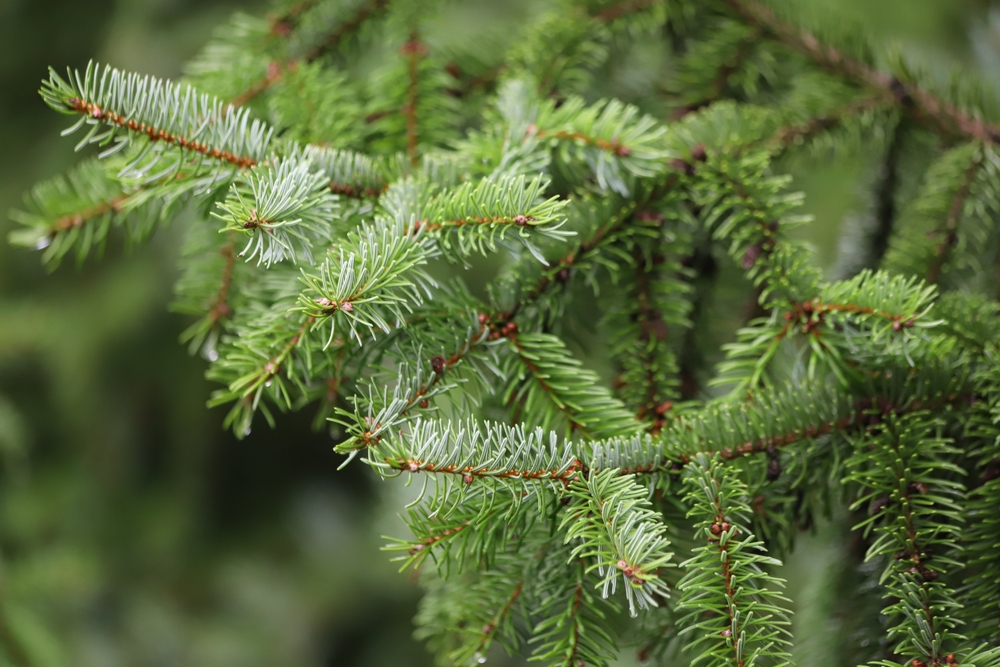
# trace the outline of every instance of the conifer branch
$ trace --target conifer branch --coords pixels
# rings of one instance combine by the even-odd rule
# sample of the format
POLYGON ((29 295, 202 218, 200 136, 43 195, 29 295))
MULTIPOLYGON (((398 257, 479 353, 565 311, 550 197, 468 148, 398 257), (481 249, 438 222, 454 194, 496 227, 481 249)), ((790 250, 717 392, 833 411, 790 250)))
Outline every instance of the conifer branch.
POLYGON ((910 82, 903 81, 875 69, 868 64, 844 54, 832 46, 823 43, 813 34, 780 18, 773 10, 756 0, 725 0, 726 4, 746 22, 764 31, 790 48, 810 58, 821 68, 846 77, 880 93, 883 99, 912 114, 917 121, 946 136, 992 142, 1000 141, 1000 127, 970 115, 965 111, 910 82))
POLYGON ((576 667, 581 663, 605 667, 614 656, 614 643, 603 622, 613 608, 604 600, 590 591, 588 586, 585 559, 573 560, 567 563, 563 554, 557 559, 553 553, 539 575, 557 586, 547 588, 547 592, 536 610, 535 616, 540 619, 533 629, 532 643, 538 643, 529 661, 541 661, 552 667, 576 667))
POLYGON ((240 107, 245 105, 266 91, 282 78, 285 72, 289 69, 295 67, 295 61, 291 61, 283 65, 283 64, 277 61, 272 61, 268 66, 265 76, 260 80, 247 88, 237 95, 230 99, 229 104, 234 107, 240 107))
POLYGON ((945 218, 942 222, 941 227, 934 232, 934 236, 939 240, 935 246, 931 262, 927 270, 926 281, 932 284, 937 283, 943 268, 946 264, 953 249, 958 240, 958 230, 960 225, 965 203, 971 191, 973 182, 982 165, 982 157, 977 150, 965 171, 952 199, 945 218))
POLYGON ((698 649, 700 656, 714 659, 716 663, 740 667, 753 664, 765 657, 779 665, 789 663, 788 612, 779 605, 787 599, 773 589, 784 582, 768 574, 764 568, 781 564, 776 559, 766 556, 763 544, 756 540, 748 528, 751 514, 746 488, 729 469, 721 465, 716 459, 701 455, 687 466, 685 481, 688 491, 685 499, 691 508, 688 517, 696 519, 697 536, 708 543, 695 549, 692 557, 680 565, 687 571, 678 586, 682 594, 677 610, 687 612, 681 621, 685 625, 680 634, 692 634, 687 650, 698 649))
POLYGON ((835 127, 850 118, 855 117, 869 111, 874 111, 888 107, 885 102, 880 96, 870 96, 850 103, 834 110, 828 114, 817 116, 805 122, 786 125, 778 129, 764 144, 777 150, 784 150, 792 147, 803 141, 835 127))
POLYGON ((366 0, 353 15, 345 20, 333 31, 328 34, 322 41, 311 48, 304 54, 303 59, 307 62, 312 62, 317 60, 333 50, 348 36, 357 32, 360 27, 368 21, 386 10, 389 5, 389 0, 366 0))
POLYGON ((554 427, 557 413, 566 421, 569 431, 578 433, 585 438, 599 438, 614 434, 629 434, 639 429, 640 425, 621 403, 600 385, 596 374, 581 367, 580 363, 569 354, 561 340, 548 334, 532 333, 518 333, 516 327, 507 326, 507 337, 515 351, 519 369, 508 371, 509 383, 504 395, 504 404, 519 406, 520 412, 515 421, 523 420, 547 428, 554 427))
POLYGON ((660 569, 666 566, 673 554, 666 550, 670 543, 665 536, 666 529, 659 515, 651 509, 647 489, 637 483, 633 476, 620 474, 619 470, 607 470, 600 472, 592 472, 584 479, 577 478, 569 486, 570 505, 562 520, 561 527, 566 530, 566 542, 580 541, 574 545, 572 555, 595 563, 587 567, 588 571, 596 569, 602 578, 598 585, 605 599, 614 593, 620 578, 625 591, 631 615, 636 616, 636 605, 643 610, 657 605, 657 599, 668 597, 666 586, 659 575, 660 569))
POLYGON ((929 435, 937 424, 925 414, 916 413, 905 417, 889 417, 872 447, 859 447, 849 464, 853 470, 848 479, 859 483, 865 490, 851 508, 870 504, 869 517, 854 528, 864 528, 866 536, 874 528, 879 536, 869 549, 867 559, 882 557, 888 560, 881 581, 890 580, 885 594, 891 603, 885 611, 896 624, 888 630, 890 639, 899 639, 894 652, 925 665, 955 664, 955 657, 949 657, 948 645, 962 638, 953 632, 958 623, 953 616, 960 606, 939 576, 958 565, 943 548, 962 531, 962 514, 958 501, 965 487, 952 476, 964 474, 962 469, 946 460, 948 455, 957 451, 950 443, 929 435))
MULTIPOLYGON (((92 127, 78 147, 94 142, 105 145, 115 140, 115 146, 102 155, 107 155, 122 149, 136 136, 144 136, 149 143, 130 164, 135 169, 152 147, 159 144, 173 147, 241 169, 252 167, 265 158, 271 136, 271 130, 257 120, 251 121, 246 111, 228 112, 219 100, 195 93, 192 88, 153 77, 127 73, 105 66, 102 72, 99 65, 91 63, 83 74, 70 72, 66 81, 52 70, 41 91, 43 99, 57 111, 81 115, 80 121, 66 132, 74 132, 84 125, 92 127), (119 129, 127 130, 127 137, 116 136, 119 129), (98 135, 102 126, 108 129, 98 135)), ((153 177, 146 177, 148 181, 160 180, 167 174, 174 174, 180 168, 181 160, 175 160, 174 165, 153 177)), ((144 165, 139 173, 145 174, 160 160, 154 159, 152 164, 144 165)))

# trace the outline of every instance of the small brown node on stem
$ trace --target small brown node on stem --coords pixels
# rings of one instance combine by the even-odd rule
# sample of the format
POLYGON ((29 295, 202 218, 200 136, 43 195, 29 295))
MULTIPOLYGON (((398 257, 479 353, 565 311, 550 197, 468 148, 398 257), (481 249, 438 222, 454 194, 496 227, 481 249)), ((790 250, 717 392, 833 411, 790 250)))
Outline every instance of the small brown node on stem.
POLYGON ((431 363, 432 369, 434 373, 440 375, 445 371, 446 367, 446 360, 441 356, 436 356, 431 359, 431 363))

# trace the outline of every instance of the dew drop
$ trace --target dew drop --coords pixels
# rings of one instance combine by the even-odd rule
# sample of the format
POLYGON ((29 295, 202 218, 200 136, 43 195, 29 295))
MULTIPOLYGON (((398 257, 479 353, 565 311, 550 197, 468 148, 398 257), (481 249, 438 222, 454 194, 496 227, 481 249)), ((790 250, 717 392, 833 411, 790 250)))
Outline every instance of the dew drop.
POLYGON ((213 362, 218 360, 219 356, 218 352, 214 349, 212 349, 207 352, 207 357, 209 361, 213 362))
POLYGON ((36 250, 41 250, 46 248, 51 245, 52 239, 48 236, 43 236, 35 243, 34 248, 36 250))
POLYGON ((244 437, 246 437, 250 435, 251 433, 251 428, 249 427, 247 427, 244 432, 244 437))
POLYGON ((269 380, 265 383, 265 387, 270 387, 272 384, 272 382, 273 381, 269 380))
POLYGON ((474 654, 475 663, 482 664, 486 662, 486 657, 479 653, 474 654))

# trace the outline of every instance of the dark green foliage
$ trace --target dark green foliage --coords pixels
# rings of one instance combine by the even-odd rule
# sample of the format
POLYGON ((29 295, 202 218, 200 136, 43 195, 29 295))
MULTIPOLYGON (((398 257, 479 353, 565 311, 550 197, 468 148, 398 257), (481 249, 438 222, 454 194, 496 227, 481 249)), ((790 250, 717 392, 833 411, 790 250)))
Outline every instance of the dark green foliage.
POLYGON ((998 127, 965 96, 944 97, 907 65, 821 23, 757 0, 560 2, 525 17, 512 38, 494 31, 465 69, 469 35, 448 35, 447 20, 463 3, 315 0, 281 8, 267 21, 237 16, 187 70, 194 87, 95 66, 43 82, 42 97, 106 152, 31 194, 15 243, 43 247, 50 265, 74 249, 81 260, 121 225, 131 241, 143 239, 182 201, 198 201, 202 218, 190 232, 175 309, 199 318, 181 337, 210 361, 208 376, 222 385, 209 404, 231 406, 225 424, 243 438, 261 417, 312 406, 339 453, 368 464, 378 476, 421 483, 404 517, 412 534, 385 547, 428 584, 416 631, 445 663, 481 663, 496 648, 550 665, 608 665, 628 641, 665 664, 784 666, 807 640, 792 635, 794 601, 780 594, 782 561, 817 520, 853 524, 856 560, 817 575, 865 608, 841 629, 857 646, 825 659, 840 666, 853 655, 889 667, 1000 666, 1000 376, 996 295, 998 127), (789 161, 863 152, 873 145, 884 169, 876 184, 876 229, 845 235, 841 276, 826 276, 802 236, 810 221, 786 171, 789 161), (669 58, 670 70, 650 93, 611 74, 648 47, 669 58), (903 175, 918 186, 896 214, 903 175), (733 311, 710 315, 715 298, 733 311), (922 154, 910 168, 903 149, 922 154))

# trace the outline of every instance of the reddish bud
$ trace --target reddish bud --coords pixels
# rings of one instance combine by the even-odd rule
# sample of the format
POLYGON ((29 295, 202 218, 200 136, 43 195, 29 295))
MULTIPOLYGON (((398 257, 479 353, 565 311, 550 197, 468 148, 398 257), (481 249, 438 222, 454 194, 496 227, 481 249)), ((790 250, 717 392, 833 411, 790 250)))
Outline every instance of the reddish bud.
POLYGON ((411 473, 415 473, 419 471, 419 464, 415 461, 411 461, 407 464, 407 468, 411 473))
POLYGON ((700 143, 692 148, 691 154, 692 158, 697 161, 702 162, 707 161, 707 153, 704 144, 700 143))
POLYGON ((520 225, 525 225, 530 219, 526 216, 522 215, 518 215, 513 218, 514 223, 520 225))
POLYGON ((431 364, 433 371, 437 374, 443 373, 446 367, 446 360, 440 356, 436 356, 431 359, 431 364))
POLYGON ((732 636, 732 632, 730 629, 726 629, 721 632, 722 637, 727 637, 727 638, 732 636))
POLYGON ((892 327, 893 330, 899 332, 902 327, 902 326, 901 322, 897 320, 893 322, 892 327))
POLYGON ((463 476, 463 482, 467 485, 468 485, 472 484, 473 480, 473 476, 468 474, 467 474, 463 476))
POLYGON ((346 301, 340 304, 341 311, 342 310, 345 312, 353 312, 354 309, 352 303, 346 301))
POLYGON ((422 408, 426 409, 429 405, 429 401, 426 399, 421 399, 418 404, 420 408, 422 408))
POLYGON ((622 560, 618 560, 620 561, 617 561, 616 566, 620 569, 624 570, 627 566, 627 565, 626 561, 622 560))

